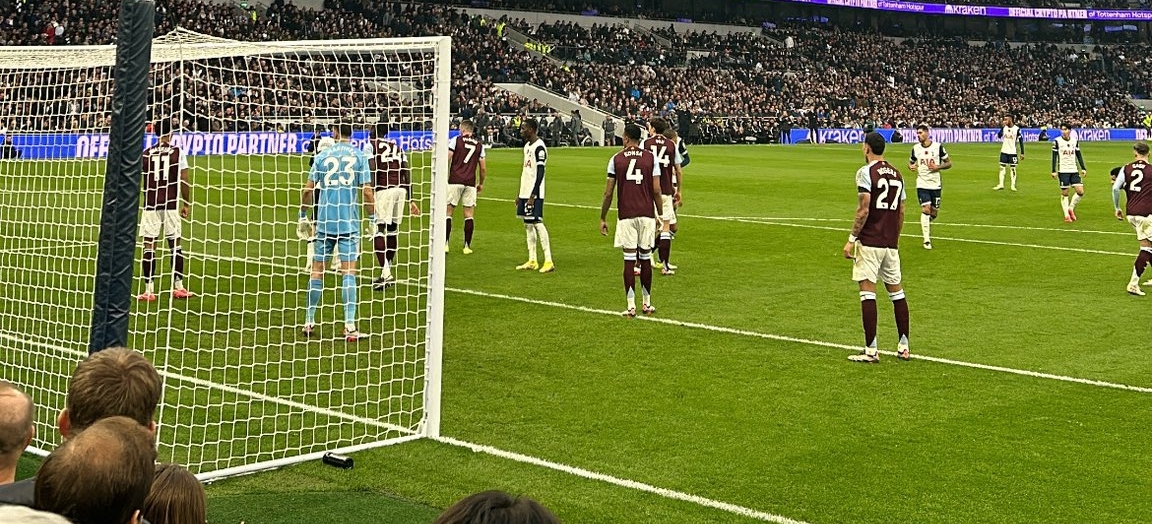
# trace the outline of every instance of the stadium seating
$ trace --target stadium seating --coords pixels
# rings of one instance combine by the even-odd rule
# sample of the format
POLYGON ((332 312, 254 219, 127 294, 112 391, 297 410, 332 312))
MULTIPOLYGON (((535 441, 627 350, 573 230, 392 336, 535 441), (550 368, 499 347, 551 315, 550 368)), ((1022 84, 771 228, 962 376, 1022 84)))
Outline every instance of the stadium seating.
MULTIPOLYGON (((682 33, 669 28, 655 31, 660 39, 646 38, 618 25, 529 24, 521 20, 501 20, 541 42, 556 44, 553 57, 569 61, 565 64, 513 49, 502 38, 498 21, 467 15, 444 5, 387 4, 371 8, 357 0, 330 1, 328 10, 314 11, 276 0, 263 11, 190 0, 158 1, 158 35, 178 26, 212 35, 257 40, 345 38, 449 34, 455 39, 452 114, 468 117, 483 115, 497 136, 511 140, 510 119, 493 117, 520 113, 549 114, 549 109, 494 87, 495 82, 529 82, 625 118, 643 118, 672 111, 715 117, 711 134, 701 125, 697 139, 776 135, 783 119, 798 127, 809 112, 817 114, 820 126, 908 125, 918 123, 956 127, 997 125, 1003 113, 1017 114, 1026 125, 1067 123, 1097 127, 1137 126, 1142 117, 1126 99, 1130 93, 1145 94, 1149 85, 1148 46, 1108 48, 1097 55, 1044 43, 1013 47, 997 42, 972 46, 962 40, 897 40, 879 35, 784 23, 766 33, 771 39, 752 34, 682 33), (794 47, 777 45, 787 39, 794 47)), ((228 64, 221 64, 216 77, 207 75, 184 95, 194 97, 186 125, 199 130, 266 129, 283 125, 283 121, 365 117, 357 108, 387 105, 383 95, 357 93, 321 108, 314 100, 293 95, 271 81, 272 75, 234 74, 228 64), (239 86, 240 94, 213 99, 208 90, 213 81, 239 86)), ((8 129, 20 131, 98 128, 107 121, 108 78, 95 70, 2 75, 5 92, 0 108, 8 129), (84 93, 63 93, 62 89, 82 89, 84 93)), ((113 38, 115 3, 111 0, 63 3, 29 0, 0 23, 0 38, 12 45, 108 44, 113 38)), ((157 102, 171 98, 171 94, 154 93, 157 102)), ((269 61, 255 70, 272 72, 269 61)), ((346 89, 350 86, 327 86, 322 89, 346 89)))

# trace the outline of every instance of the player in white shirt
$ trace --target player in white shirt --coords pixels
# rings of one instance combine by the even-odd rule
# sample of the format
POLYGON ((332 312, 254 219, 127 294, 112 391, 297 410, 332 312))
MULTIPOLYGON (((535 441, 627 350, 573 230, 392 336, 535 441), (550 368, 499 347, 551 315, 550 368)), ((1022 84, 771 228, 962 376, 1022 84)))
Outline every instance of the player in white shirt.
POLYGON ((1084 189, 1082 179, 1087 174, 1085 165, 1077 139, 1071 136, 1071 126, 1065 123, 1061 128, 1061 136, 1054 140, 1052 150, 1052 178, 1059 180, 1061 195, 1061 201, 1065 222, 1072 222, 1077 219, 1074 210, 1084 195, 1084 189), (1075 194, 1069 199, 1069 187, 1075 189, 1075 194))
POLYGON ((1024 147, 1023 136, 1019 127, 1014 125, 1012 116, 1006 116, 1003 120, 1003 126, 997 136, 1003 141, 1000 153, 999 181, 993 190, 1002 190, 1004 186, 1005 171, 1010 169, 1011 183, 1011 190, 1016 192, 1017 168, 1018 161, 1024 159, 1024 147))
POLYGON ((517 200, 517 216, 525 222, 529 260, 515 269, 520 270, 537 270, 541 273, 549 273, 555 269, 550 248, 550 238, 543 221, 543 210, 545 195, 545 167, 547 156, 547 149, 543 141, 538 136, 538 122, 533 119, 525 119, 521 125, 521 134, 525 142, 523 150, 524 156, 520 188, 517 200), (542 266, 537 263, 537 240, 543 250, 545 260, 542 266))
POLYGON ((930 234, 930 225, 937 217, 941 202, 942 186, 941 171, 952 168, 951 160, 942 143, 932 141, 929 135, 929 128, 925 125, 919 125, 916 129, 918 141, 914 146, 909 161, 909 167, 917 176, 917 193, 922 212, 920 219, 923 238, 923 245, 925 249, 932 249, 930 234))

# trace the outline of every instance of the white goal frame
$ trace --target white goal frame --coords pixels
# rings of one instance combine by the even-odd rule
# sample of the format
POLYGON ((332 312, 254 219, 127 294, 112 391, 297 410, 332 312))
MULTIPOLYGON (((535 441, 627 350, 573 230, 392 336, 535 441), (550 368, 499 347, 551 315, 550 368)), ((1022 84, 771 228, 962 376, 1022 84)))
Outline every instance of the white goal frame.
MULTIPOLYGON (((153 362, 165 382, 165 398, 171 393, 171 382, 178 381, 227 395, 241 396, 353 424, 386 428, 399 436, 301 453, 287 452, 269 459, 258 457, 278 454, 259 449, 255 460, 221 468, 191 468, 201 480, 226 477, 317 459, 328 453, 347 453, 440 436, 441 418, 445 252, 445 234, 451 70, 451 37, 310 41, 244 42, 207 36, 181 29, 153 40, 151 64, 287 53, 346 51, 358 52, 387 51, 432 53, 433 79, 431 113, 433 148, 430 155, 431 195, 424 195, 425 213, 431 215, 426 244, 427 254, 425 333, 423 344, 423 383, 421 417, 416 427, 398 427, 377 420, 194 377, 182 376, 168 365, 166 353, 149 353, 147 348, 137 348, 154 357, 153 362)), ((55 416, 64 406, 68 377, 75 364, 87 356, 87 340, 59 339, 39 333, 24 333, 8 330, 0 321, 0 380, 12 381, 26 390, 37 404, 35 439, 28 452, 45 456, 60 443, 55 416), (4 362, 13 355, 20 357, 17 362, 4 362), (38 375, 51 377, 37 384, 38 375)), ((115 64, 116 46, 0 47, 0 73, 48 71, 72 68, 112 68, 115 64)), ((174 444, 196 448, 197 442, 173 442, 178 432, 172 429, 174 410, 163 398, 157 412, 157 437, 161 460, 167 459, 174 444)), ((85 242, 75 250, 86 260, 95 260, 96 243, 85 242)), ((5 176, 12 176, 12 167, 4 167, 5 176)), ((293 224, 286 224, 285 235, 293 224)), ((68 271, 64 266, 53 270, 68 271)))

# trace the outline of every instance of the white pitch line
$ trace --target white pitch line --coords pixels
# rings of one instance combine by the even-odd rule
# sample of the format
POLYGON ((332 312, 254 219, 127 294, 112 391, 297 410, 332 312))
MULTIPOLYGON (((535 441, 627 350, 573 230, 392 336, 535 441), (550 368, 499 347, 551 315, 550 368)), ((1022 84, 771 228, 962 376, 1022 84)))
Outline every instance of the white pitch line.
POLYGON ((607 483, 626 488, 658 495, 665 498, 687 502, 719 510, 754 519, 781 524, 806 524, 801 521, 736 505, 668 489, 662 488, 639 482, 594 472, 581 468, 570 466, 496 448, 462 441, 447 437, 437 437, 432 440, 447 444, 468 449, 474 452, 487 454, 517 462, 529 464, 566 473, 583 478, 607 483))
MULTIPOLYGON (((1152 387, 1146 387, 1068 376, 955 360, 918 354, 913 354, 914 359, 975 369, 999 372, 1029 377, 1143 393, 1152 393, 1152 387)), ((638 316, 637 320, 722 333, 814 346, 846 350, 856 352, 860 351, 860 346, 760 332, 673 319, 662 317, 638 316)), ((552 307, 587 313, 619 317, 621 312, 557 302, 533 299, 522 297, 462 288, 446 287, 446 291, 456 293, 552 307)), ((300 269, 266 259, 255 258, 249 259, 203 254, 196 254, 195 256, 225 261, 244 262, 284 269, 300 269)), ((893 357, 897 354, 892 351, 879 351, 893 357)), ((360 274, 361 279, 371 279, 370 275, 360 274)))
MULTIPOLYGON (((932 227, 959 227, 1052 232, 1090 234, 1110 235, 1131 237, 1133 233, 1129 232, 1052 228, 1029 226, 1021 226, 993 224, 954 223, 943 221, 938 223, 934 223, 932 227)), ((677 213, 680 217, 720 221, 740 221, 768 223, 773 222, 822 222, 845 223, 851 222, 852 219, 832 218, 796 217, 733 216, 718 216, 685 214, 677 213)), ((546 205, 551 206, 582 209, 599 210, 598 206, 547 202, 546 205)), ((477 197, 482 200, 510 203, 515 200, 489 197, 477 197)))

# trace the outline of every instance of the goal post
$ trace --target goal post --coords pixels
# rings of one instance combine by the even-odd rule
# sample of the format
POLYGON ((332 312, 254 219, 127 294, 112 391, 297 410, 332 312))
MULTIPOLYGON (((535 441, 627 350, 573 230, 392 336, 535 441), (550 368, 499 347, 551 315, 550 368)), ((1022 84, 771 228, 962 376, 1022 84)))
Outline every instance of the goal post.
MULTIPOLYGON (((348 452, 440 435, 445 216, 451 42, 449 37, 285 42, 243 42, 210 37, 179 29, 152 41, 148 121, 173 123, 170 142, 187 157, 192 212, 187 219, 163 218, 154 227, 152 248, 155 302, 132 300, 128 345, 149 357, 165 380, 158 416, 158 444, 162 459, 183 464, 205 479, 253 471, 316 458, 327 452, 348 452), (360 149, 377 130, 406 152, 411 175, 411 199, 422 211, 417 217, 404 205, 402 221, 393 226, 372 224, 362 215, 357 277, 351 282, 325 265, 314 336, 301 333, 311 286, 305 243, 294 233, 315 140, 340 123, 353 124, 352 145, 360 149), (347 301, 357 304, 355 320, 365 339, 347 343, 342 336, 347 301), (177 266, 191 298, 175 297, 177 266), (376 285, 386 268, 396 281, 376 285), (167 239, 174 228, 181 233, 178 244, 167 239)), ((73 366, 87 355, 105 162, 109 149, 109 116, 115 46, 0 48, 0 135, 0 237, 0 377, 26 389, 38 405, 35 449, 43 453, 60 443, 54 427, 73 366)), ((142 293, 143 231, 133 230, 134 294, 142 293)), ((149 130, 140 151, 160 139, 149 130)))

